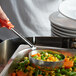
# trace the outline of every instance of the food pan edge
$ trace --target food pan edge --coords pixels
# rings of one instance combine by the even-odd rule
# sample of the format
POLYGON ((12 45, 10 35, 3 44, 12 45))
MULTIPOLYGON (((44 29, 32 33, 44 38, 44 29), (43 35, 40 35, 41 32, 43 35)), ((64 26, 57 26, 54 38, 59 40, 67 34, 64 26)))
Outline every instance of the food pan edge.
MULTIPOLYGON (((6 66, 2 72, 0 76, 9 76, 9 73, 13 70, 11 70, 14 66, 16 62, 24 57, 26 55, 33 49, 31 48, 26 48, 28 49, 24 49, 19 52, 18 54, 17 52, 17 55, 13 60, 11 56, 11 58, 6 66), (16 60, 17 60, 17 61, 16 61, 16 60)), ((76 54, 76 49, 67 49, 63 48, 51 47, 40 46, 36 46, 36 50, 42 49, 41 50, 47 49, 48 51, 48 49, 57 50, 65 51, 69 52, 73 54, 76 54)))

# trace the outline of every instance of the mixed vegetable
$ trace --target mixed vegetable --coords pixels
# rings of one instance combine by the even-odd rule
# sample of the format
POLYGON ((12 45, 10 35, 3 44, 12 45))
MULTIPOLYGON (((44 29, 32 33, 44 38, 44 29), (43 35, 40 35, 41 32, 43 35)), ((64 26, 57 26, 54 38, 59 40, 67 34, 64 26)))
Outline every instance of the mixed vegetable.
POLYGON ((50 51, 44 52, 43 50, 42 52, 31 55, 32 58, 39 60, 48 61, 55 62, 61 60, 63 60, 64 56, 63 58, 62 54, 58 54, 54 52, 50 51))
MULTIPOLYGON (((65 58, 63 66, 59 68, 55 68, 51 70, 50 71, 47 67, 46 70, 43 70, 42 68, 34 66, 35 65, 31 64, 28 57, 24 57, 24 59, 17 63, 17 65, 14 71, 11 75, 12 76, 76 76, 76 56, 71 57, 73 56, 65 56, 65 58)), ((62 56, 57 56, 53 55, 58 58, 57 60, 63 59, 60 57, 62 56)), ((46 59, 47 60, 44 56, 42 59, 44 60, 46 59), (44 58, 45 59, 43 59, 43 58, 44 58)), ((49 53, 48 52, 48 54, 49 54, 49 53)), ((40 55, 40 54, 39 53, 39 55, 40 55)), ((43 53, 43 55, 44 55, 44 54, 43 53)), ((46 54, 45 53, 45 55, 46 55, 46 54)))

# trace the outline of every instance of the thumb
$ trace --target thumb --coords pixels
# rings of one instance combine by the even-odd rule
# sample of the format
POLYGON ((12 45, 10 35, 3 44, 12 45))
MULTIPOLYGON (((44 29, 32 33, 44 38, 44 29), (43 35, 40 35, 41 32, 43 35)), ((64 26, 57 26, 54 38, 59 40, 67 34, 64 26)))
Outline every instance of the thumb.
POLYGON ((10 20, 8 18, 2 9, 0 5, 0 18, 4 20, 10 20))

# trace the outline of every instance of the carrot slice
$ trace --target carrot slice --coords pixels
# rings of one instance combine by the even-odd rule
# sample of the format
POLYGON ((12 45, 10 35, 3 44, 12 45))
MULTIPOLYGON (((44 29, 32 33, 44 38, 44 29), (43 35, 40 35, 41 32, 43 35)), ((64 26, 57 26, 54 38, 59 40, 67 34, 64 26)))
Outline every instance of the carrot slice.
POLYGON ((16 73, 12 73, 11 76, 16 76, 16 73))
POLYGON ((38 54, 34 54, 34 55, 31 56, 33 57, 37 55, 38 54))
POLYGON ((64 61, 64 62, 69 61, 69 58, 65 58, 64 61))
POLYGON ((44 76, 42 75, 37 75, 40 76, 44 76))
POLYGON ((18 71, 17 74, 17 76, 28 76, 28 75, 21 71, 18 71))
POLYGON ((36 54, 40 57, 41 56, 40 53, 38 53, 36 54))
POLYGON ((54 57, 48 57, 48 59, 54 61, 55 60, 54 57))
POLYGON ((36 66, 40 69, 41 67, 40 66, 36 66))
POLYGON ((67 70, 68 69, 72 67, 73 67, 74 64, 73 63, 75 62, 71 61, 66 61, 65 63, 64 61, 64 66, 67 70))

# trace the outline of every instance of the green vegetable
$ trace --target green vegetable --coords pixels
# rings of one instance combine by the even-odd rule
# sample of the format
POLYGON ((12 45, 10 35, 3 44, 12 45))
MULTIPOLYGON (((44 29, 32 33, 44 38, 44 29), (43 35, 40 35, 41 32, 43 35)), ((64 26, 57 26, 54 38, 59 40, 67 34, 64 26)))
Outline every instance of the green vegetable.
POLYGON ((54 54, 55 58, 56 57, 60 60, 64 59, 62 58, 64 57, 60 54, 61 55, 57 54, 54 54))
POLYGON ((41 75, 42 73, 43 72, 39 70, 39 74, 41 75))
POLYGON ((76 72, 68 72, 67 70, 63 69, 62 68, 61 73, 69 76, 76 76, 76 72))
POLYGON ((38 56, 37 55, 32 58, 36 59, 38 56))
POLYGON ((35 76, 38 76, 39 72, 38 68, 35 72, 35 76))
POLYGON ((42 54, 41 59, 44 60, 44 56, 42 54))
POLYGON ((24 71, 25 73, 29 71, 27 70, 26 68, 24 71))
POLYGON ((68 71, 67 73, 67 69, 66 71, 63 67, 63 69, 61 69, 61 73, 67 75, 68 71))
POLYGON ((59 73, 56 73, 55 76, 63 76, 59 73))
POLYGON ((76 72, 68 72, 67 75, 70 76, 76 76, 76 72))
POLYGON ((58 54, 54 54, 54 55, 56 58, 58 54))
POLYGON ((20 66, 24 66, 25 65, 24 62, 19 63, 20 66))
POLYGON ((23 69, 21 67, 21 66, 18 66, 17 70, 23 69))
POLYGON ((44 50, 43 52, 42 50, 41 54, 45 54, 44 50))
POLYGON ((59 73, 60 73, 60 69, 57 69, 56 72, 59 73))
POLYGON ((49 69, 45 68, 45 70, 49 71, 49 69))
POLYGON ((53 54, 53 52, 49 51, 48 52, 49 54, 53 54))
POLYGON ((74 65, 72 68, 72 69, 76 68, 74 65))
POLYGON ((76 58, 76 54, 74 57, 76 58))
POLYGON ((49 54, 47 58, 51 56, 49 54))
POLYGON ((26 72, 25 71, 25 66, 26 62, 25 61, 18 64, 20 65, 18 69, 20 69, 21 67, 22 71, 26 72))
POLYGON ((65 69, 69 72, 71 70, 69 69, 65 69))
POLYGON ((45 53, 47 52, 42 51, 41 53, 45 58, 45 53))
POLYGON ((57 58, 61 60, 62 59, 60 55, 57 55, 57 58))
MULTIPOLYGON (((32 66, 32 63, 29 62, 29 58, 26 57, 26 58, 22 59, 21 61, 17 62, 17 64, 15 65, 15 73, 16 71, 20 71, 20 70, 26 73, 26 72, 29 72, 30 73, 31 71, 33 71, 33 74, 32 74, 33 76, 38 76, 38 75, 46 76, 46 75, 48 76, 52 76, 50 74, 53 74, 51 73, 51 70, 48 69, 48 68, 44 68, 44 70, 46 70, 46 72, 39 70, 37 67, 32 66), (27 68, 28 66, 31 66, 31 67, 27 68), (49 72, 47 72, 48 70, 49 72), (32 68, 34 68, 32 69, 32 68), (48 75, 47 74, 48 73, 48 75), (47 73, 46 72, 47 72, 47 73)), ((74 66, 72 67, 72 72, 71 69, 66 69, 64 67, 60 67, 60 68, 54 68, 54 69, 52 69, 52 71, 54 71, 55 72, 55 76, 76 76, 75 68, 76 68, 76 60, 74 60, 74 66)), ((46 60, 49 57, 49 54, 46 54, 46 57, 45 57, 45 54, 46 52, 42 52, 42 56, 41 57, 42 60, 44 60, 44 56, 46 60)), ((54 56, 57 57, 58 59, 63 59, 63 56, 61 54, 54 54, 55 53, 49 52, 52 53, 54 56)), ((71 58, 68 56, 68 58, 70 58, 72 61, 75 57, 71 57, 71 58), (72 58, 72 59, 71 59, 72 58)), ((35 56, 33 58, 37 58, 38 56, 35 56)))
POLYGON ((74 60, 74 63, 76 63, 76 60, 74 60))

